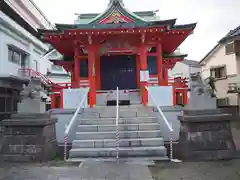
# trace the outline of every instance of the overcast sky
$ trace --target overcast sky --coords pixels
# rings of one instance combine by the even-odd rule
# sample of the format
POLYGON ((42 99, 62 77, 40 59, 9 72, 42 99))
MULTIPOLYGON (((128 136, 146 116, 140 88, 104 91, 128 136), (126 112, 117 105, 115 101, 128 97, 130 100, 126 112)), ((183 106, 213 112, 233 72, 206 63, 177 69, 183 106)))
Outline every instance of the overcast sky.
MULTIPOLYGON (((159 10, 158 14, 162 20, 173 18, 177 18, 177 24, 182 24, 198 22, 198 23, 193 35, 186 39, 180 47, 183 53, 188 53, 188 59, 196 60, 198 61, 215 46, 219 39, 225 35, 230 30, 240 25, 240 0, 168 0, 124 0, 124 3, 127 8, 132 11, 159 10)), ((76 18, 75 13, 100 13, 105 10, 109 0, 33 0, 40 8, 52 23, 73 23, 76 18)))

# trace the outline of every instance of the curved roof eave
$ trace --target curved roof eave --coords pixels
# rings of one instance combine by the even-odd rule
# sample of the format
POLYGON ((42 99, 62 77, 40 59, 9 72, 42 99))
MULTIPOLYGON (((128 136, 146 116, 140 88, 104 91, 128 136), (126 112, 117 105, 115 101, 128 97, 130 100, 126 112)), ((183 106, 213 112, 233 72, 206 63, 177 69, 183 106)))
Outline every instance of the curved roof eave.
POLYGON ((187 29, 194 30, 196 27, 197 23, 192 23, 190 24, 176 25, 172 26, 170 29, 170 30, 174 30, 174 29, 178 30, 182 30, 187 29))
POLYGON ((151 27, 164 25, 168 25, 170 31, 171 30, 182 30, 186 29, 193 30, 195 29, 197 23, 188 24, 182 25, 175 25, 176 21, 176 19, 171 19, 169 20, 164 20, 158 21, 146 22, 146 24, 142 25, 138 25, 134 23, 115 24, 103 24, 105 25, 99 24, 56 24, 56 26, 58 30, 49 30, 39 29, 38 32, 42 34, 45 33, 59 33, 65 30, 78 29, 83 29, 85 30, 90 29, 88 30, 95 29, 107 29, 116 28, 116 26, 118 26, 122 28, 134 27, 134 28, 138 27, 142 27, 146 26, 151 27))
POLYGON ((163 54, 163 57, 166 58, 184 58, 188 56, 188 54, 178 54, 173 53, 169 54, 163 54))

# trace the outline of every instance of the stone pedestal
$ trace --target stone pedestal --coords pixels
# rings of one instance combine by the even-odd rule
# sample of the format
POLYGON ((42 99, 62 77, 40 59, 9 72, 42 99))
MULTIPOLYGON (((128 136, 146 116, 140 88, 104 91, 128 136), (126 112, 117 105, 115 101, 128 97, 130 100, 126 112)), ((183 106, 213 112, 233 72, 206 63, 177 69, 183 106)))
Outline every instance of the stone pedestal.
POLYGON ((179 142, 179 153, 182 160, 215 160, 230 159, 234 156, 235 150, 235 146, 233 140, 231 129, 230 125, 231 115, 227 114, 223 114, 217 109, 210 109, 206 110, 184 110, 183 116, 177 116, 181 123, 179 142))
POLYGON ((55 118, 51 118, 48 114, 16 114, 11 117, 11 119, 4 120, 0 123, 4 127, 4 131, 2 141, 0 148, 0 160, 7 161, 17 162, 22 161, 26 162, 33 161, 45 161, 50 160, 55 157, 56 153, 57 144, 56 137, 55 125, 57 121, 55 118))
POLYGON ((34 113, 39 112, 37 113, 42 113, 46 112, 46 102, 43 102, 39 99, 25 99, 23 100, 21 101, 23 102, 18 103, 18 113, 34 113))

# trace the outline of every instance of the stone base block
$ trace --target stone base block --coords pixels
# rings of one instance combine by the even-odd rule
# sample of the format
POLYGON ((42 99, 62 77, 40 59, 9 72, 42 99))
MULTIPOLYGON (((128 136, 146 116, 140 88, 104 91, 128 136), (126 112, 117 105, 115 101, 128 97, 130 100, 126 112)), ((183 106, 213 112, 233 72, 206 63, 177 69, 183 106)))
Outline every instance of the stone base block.
POLYGON ((6 161, 18 162, 25 161, 23 162, 36 161, 45 161, 50 160, 55 157, 56 153, 57 144, 56 137, 55 123, 57 122, 56 118, 52 118, 47 114, 20 114, 12 116, 12 119, 4 120, 0 123, 4 127, 4 131, 2 141, 2 145, 0 142, 0 159, 6 161))
POLYGON ((179 153, 182 160, 219 160, 230 159, 234 157, 235 149, 235 145, 233 139, 230 123, 231 115, 218 113, 217 111, 213 111, 216 113, 210 114, 208 112, 204 113, 204 111, 197 110, 195 114, 194 111, 189 112, 185 112, 183 115, 178 117, 181 123, 180 131, 179 144, 179 153))

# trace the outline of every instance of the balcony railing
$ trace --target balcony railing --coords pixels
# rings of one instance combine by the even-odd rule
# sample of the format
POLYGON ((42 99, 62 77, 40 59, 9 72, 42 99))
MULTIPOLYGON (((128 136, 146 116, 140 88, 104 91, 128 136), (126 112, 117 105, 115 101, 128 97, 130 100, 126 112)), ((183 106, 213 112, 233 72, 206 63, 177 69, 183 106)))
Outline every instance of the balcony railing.
POLYGON ((36 71, 32 69, 26 68, 21 68, 23 69, 19 69, 18 72, 19 77, 26 79, 29 79, 33 77, 38 78, 46 85, 53 85, 54 83, 49 79, 41 73, 36 71))

